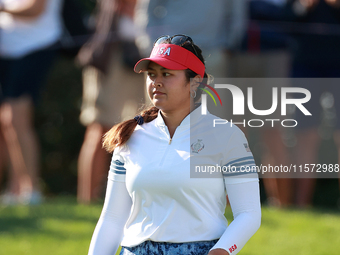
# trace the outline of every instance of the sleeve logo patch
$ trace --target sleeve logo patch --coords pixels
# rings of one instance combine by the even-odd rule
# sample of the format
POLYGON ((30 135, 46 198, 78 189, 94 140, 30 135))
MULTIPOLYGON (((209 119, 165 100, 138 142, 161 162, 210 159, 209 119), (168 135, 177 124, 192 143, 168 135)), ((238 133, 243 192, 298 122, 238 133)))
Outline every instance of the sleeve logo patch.
POLYGON ((236 244, 235 244, 229 248, 229 252, 230 254, 236 250, 237 248, 236 244))
POLYGON ((247 152, 251 152, 250 148, 249 147, 248 143, 244 143, 244 146, 247 152))

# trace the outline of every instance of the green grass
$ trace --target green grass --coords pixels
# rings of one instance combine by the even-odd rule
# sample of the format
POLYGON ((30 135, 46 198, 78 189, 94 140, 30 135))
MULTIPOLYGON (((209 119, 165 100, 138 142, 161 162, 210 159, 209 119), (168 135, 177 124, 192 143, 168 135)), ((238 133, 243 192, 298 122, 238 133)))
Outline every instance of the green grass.
MULTIPOLYGON (((22 206, 12 207, 0 207, 0 255, 6 254, 17 255, 36 255, 45 254, 50 255, 87 254, 90 240, 103 204, 87 205, 77 205, 75 198, 62 198, 47 199, 43 205, 27 207, 22 206)), ((340 250, 340 211, 332 211, 310 210, 306 211, 292 210, 280 210, 263 206, 262 215, 262 224, 259 230, 246 245, 240 253, 246 255, 280 254, 317 255, 338 255, 340 250)), ((226 213, 231 220, 231 213, 229 208, 226 213)))

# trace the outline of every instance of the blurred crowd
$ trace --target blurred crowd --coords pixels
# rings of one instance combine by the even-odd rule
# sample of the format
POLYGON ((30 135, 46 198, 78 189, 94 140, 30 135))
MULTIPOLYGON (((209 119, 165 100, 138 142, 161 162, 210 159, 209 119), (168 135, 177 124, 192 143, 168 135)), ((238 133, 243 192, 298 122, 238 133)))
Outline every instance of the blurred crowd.
MULTIPOLYGON (((162 35, 188 34, 205 54, 207 72, 217 79, 224 78, 250 79, 260 106, 269 107, 272 101, 271 93, 273 87, 303 87, 309 90, 312 96, 305 106, 314 115, 305 117, 298 109, 291 113, 298 122, 299 126, 288 130, 281 127, 265 127, 255 130, 260 146, 255 148, 260 163, 287 166, 291 164, 301 165, 318 163, 318 153, 321 142, 320 127, 323 123, 325 111, 332 109, 340 115, 340 103, 336 96, 340 93, 340 86, 337 82, 340 75, 340 0, 216 0, 212 1, 196 0, 175 1, 171 0, 98 0, 90 18, 85 20, 77 8, 86 0, 0 0, 0 184, 7 169, 6 185, 1 188, 1 203, 5 205, 23 204, 27 205, 40 204, 43 200, 43 190, 39 184, 41 151, 34 124, 34 112, 40 97, 40 92, 61 50, 67 50, 76 65, 82 69, 83 94, 79 120, 86 128, 84 140, 79 152, 77 198, 80 203, 89 203, 103 198, 110 157, 101 147, 102 137, 114 124, 133 117, 141 106, 149 103, 144 90, 144 77, 133 72, 133 66, 142 57, 148 56, 156 38, 162 35), (314 78, 303 83, 297 82, 287 83, 289 77, 294 81, 303 78, 314 78), (293 134, 294 142, 289 143, 286 138, 293 134)), ((274 174, 263 176, 262 180, 267 202, 271 206, 284 207, 295 206, 301 208, 312 207, 317 177, 311 175, 307 178, 282 178, 274 174)), ((208 103, 209 111, 228 120, 231 116, 232 102, 227 91, 221 91, 221 97, 226 106, 218 108, 208 103)), ((340 152, 340 118, 333 117, 329 131, 333 137, 335 146, 340 152)), ((245 127, 240 127, 248 137, 255 131, 245 127)))

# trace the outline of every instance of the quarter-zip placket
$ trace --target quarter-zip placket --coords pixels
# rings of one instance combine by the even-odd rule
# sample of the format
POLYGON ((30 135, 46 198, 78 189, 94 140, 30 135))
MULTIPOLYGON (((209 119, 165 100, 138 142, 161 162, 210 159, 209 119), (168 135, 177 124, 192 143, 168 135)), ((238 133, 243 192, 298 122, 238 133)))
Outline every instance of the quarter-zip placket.
POLYGON ((167 127, 164 127, 163 132, 166 133, 167 136, 169 140, 168 144, 161 159, 159 166, 163 166, 164 162, 170 148, 174 135, 175 137, 176 130, 172 138, 170 138, 170 135, 168 131, 167 127))

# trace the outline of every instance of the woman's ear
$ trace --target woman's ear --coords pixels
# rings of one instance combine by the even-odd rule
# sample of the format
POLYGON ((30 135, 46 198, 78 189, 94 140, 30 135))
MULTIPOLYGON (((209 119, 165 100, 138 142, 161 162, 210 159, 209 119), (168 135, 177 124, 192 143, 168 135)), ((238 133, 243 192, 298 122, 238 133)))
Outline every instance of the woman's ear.
POLYGON ((200 75, 196 75, 195 77, 191 79, 191 89, 195 91, 196 91, 198 87, 202 81, 203 80, 201 76, 200 75))

